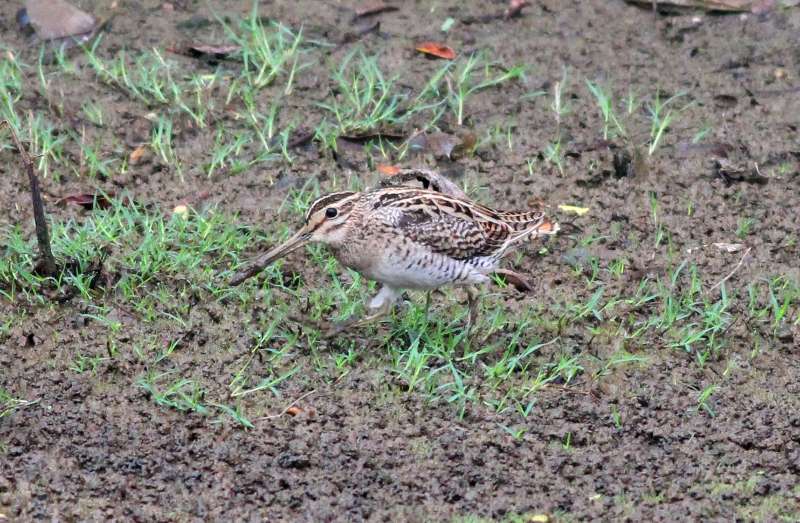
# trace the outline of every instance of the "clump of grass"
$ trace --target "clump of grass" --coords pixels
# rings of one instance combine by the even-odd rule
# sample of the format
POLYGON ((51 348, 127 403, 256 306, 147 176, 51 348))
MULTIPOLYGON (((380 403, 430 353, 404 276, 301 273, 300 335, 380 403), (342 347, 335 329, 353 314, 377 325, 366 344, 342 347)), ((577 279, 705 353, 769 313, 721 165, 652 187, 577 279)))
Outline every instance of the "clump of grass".
POLYGON ((153 128, 151 134, 150 148, 153 150, 164 165, 173 169, 178 175, 181 181, 185 181, 183 173, 183 165, 176 152, 173 143, 174 132, 172 119, 164 115, 160 115, 153 128))
MULTIPOLYGON (((45 179, 52 174, 54 165, 62 165, 65 161, 64 147, 66 140, 64 133, 60 133, 52 121, 39 112, 20 110, 18 104, 21 100, 25 87, 23 71, 24 65, 18 62, 14 55, 10 55, 9 59, 0 60, 0 121, 6 121, 13 131, 23 142, 27 142, 30 156, 36 160, 36 169, 45 179)), ((12 146, 4 140, 0 148, 7 149, 12 146)), ((3 135, 6 131, 0 131, 3 135)))
POLYGON ((137 385, 147 392, 153 400, 159 405, 182 411, 192 411, 203 415, 208 414, 207 406, 202 403, 206 392, 196 381, 184 378, 173 381, 162 386, 160 382, 172 373, 163 373, 157 374, 153 371, 149 371, 137 381, 137 385))
POLYGON ((684 93, 678 93, 664 100, 661 99, 661 92, 657 91, 656 95, 652 103, 648 104, 647 108, 651 118, 650 133, 650 140, 647 153, 651 156, 656 152, 663 138, 664 133, 667 131, 676 115, 687 108, 685 107, 677 111, 668 106, 686 94, 684 93))
POLYGON ((0 419, 9 415, 21 408, 38 403, 39 399, 30 401, 15 397, 4 388, 0 387, 0 419))
POLYGON ((622 136, 626 136, 626 132, 617 115, 614 105, 613 94, 604 88, 600 84, 586 80, 586 85, 594 97, 598 105, 603 122, 603 139, 607 140, 615 134, 622 136))
POLYGON ((396 77, 386 77, 379 66, 377 57, 368 57, 360 51, 354 51, 347 55, 333 75, 336 93, 330 101, 318 105, 331 114, 334 120, 323 122, 318 134, 327 145, 335 145, 335 137, 340 135, 363 134, 388 130, 403 123, 406 117, 400 112, 400 103, 404 98, 397 92, 396 77))
POLYGON ((297 73, 306 66, 299 63, 303 42, 302 29, 295 32, 284 25, 276 22, 270 22, 265 25, 258 13, 258 3, 254 2, 249 18, 242 20, 238 27, 234 28, 227 24, 223 23, 227 34, 232 41, 240 46, 240 51, 235 55, 241 58, 243 65, 242 75, 249 87, 256 90, 272 85, 278 78, 285 78, 284 95, 290 94, 297 73))
MULTIPOLYGON (((643 103, 632 89, 617 103, 613 87, 603 86, 599 83, 586 80, 586 85, 595 100, 602 122, 602 135, 604 140, 620 137, 635 151, 642 145, 647 145, 648 156, 653 156, 662 145, 665 135, 678 116, 689 107, 691 103, 679 108, 675 108, 676 102, 687 94, 680 92, 665 99, 662 98, 662 92, 658 89, 651 101, 645 103, 647 120, 636 117, 643 103), (632 143, 635 138, 647 134, 646 144, 632 143), (635 133, 644 125, 648 126, 645 132, 635 133)), ((707 125, 692 137, 692 142, 697 143, 707 136, 711 128, 707 125)))
POLYGON ((117 89, 134 101, 140 102, 149 108, 163 107, 171 111, 176 109, 188 115, 197 127, 205 129, 209 113, 214 109, 211 93, 217 80, 217 75, 184 75, 180 70, 178 63, 165 57, 160 50, 155 48, 143 51, 135 55, 130 55, 124 49, 117 53, 113 59, 105 60, 99 56, 98 49, 101 39, 97 38, 91 47, 85 48, 85 55, 96 76, 100 81, 117 89))
POLYGON ((569 113, 571 109, 566 102, 564 95, 566 86, 568 82, 568 74, 565 67, 561 79, 554 84, 552 94, 551 109, 555 119, 556 127, 555 136, 554 140, 547 145, 544 152, 544 158, 558 169, 559 173, 564 174, 564 160, 565 156, 562 146, 562 125, 564 117, 569 113))
POLYGON ((507 82, 521 78, 524 73, 524 66, 518 65, 505 70, 496 75, 491 72, 497 65, 486 61, 481 53, 474 53, 456 67, 455 71, 447 77, 447 83, 448 93, 446 98, 449 106, 455 117, 456 125, 462 126, 466 117, 465 110, 468 99, 477 92, 503 84, 507 82))
MULTIPOLYGON (((238 254, 250 240, 250 235, 227 217, 213 211, 200 214, 191 212, 185 219, 179 216, 166 217, 158 211, 149 211, 137 204, 112 198, 112 207, 106 210, 96 210, 82 222, 53 222, 52 227, 52 246, 54 254, 68 269, 50 283, 84 288, 86 279, 92 280, 91 268, 96 266, 105 248, 114 246, 114 254, 104 258, 103 263, 108 267, 114 267, 123 274, 113 288, 124 300, 137 308, 154 307, 152 291, 174 277, 183 274, 191 274, 194 284, 217 296, 227 296, 238 291, 229 288, 217 279, 217 268, 239 263, 238 254)), ((40 301, 39 292, 48 280, 33 273, 32 263, 35 258, 31 241, 25 238, 18 227, 0 231, 5 251, 0 259, 0 292, 9 299, 40 301)))

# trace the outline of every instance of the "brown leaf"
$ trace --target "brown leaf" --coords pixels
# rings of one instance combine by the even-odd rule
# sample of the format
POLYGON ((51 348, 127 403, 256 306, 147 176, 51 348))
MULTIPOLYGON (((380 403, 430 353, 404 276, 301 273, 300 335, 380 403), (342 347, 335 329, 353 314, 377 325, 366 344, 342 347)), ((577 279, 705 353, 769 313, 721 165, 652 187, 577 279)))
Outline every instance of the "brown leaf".
POLYGON ((453 149, 451 153, 451 157, 462 157, 468 155, 474 150, 477 143, 477 136, 471 132, 462 132, 459 134, 460 142, 453 149))
POLYGON ((513 287, 520 292, 530 292, 534 289, 525 276, 520 273, 506 269, 498 269, 492 274, 501 277, 505 282, 513 287))
POLYGON ((224 58, 240 50, 240 46, 236 45, 217 45, 195 44, 191 44, 186 47, 187 55, 194 57, 210 56, 219 59, 224 58))
POLYGON ((378 164, 375 169, 381 174, 387 177, 397 175, 401 170, 399 167, 387 164, 378 164))
POLYGON ((57 200, 56 205, 60 205, 68 203, 78 205, 87 210, 106 209, 111 206, 111 200, 109 199, 114 197, 114 193, 108 193, 108 195, 83 193, 85 194, 77 194, 69 195, 57 200))
POLYGON ((529 5, 529 2, 526 0, 510 0, 507 8, 504 13, 505 18, 511 18, 520 15, 523 8, 529 5))
POLYGON ((24 11, 17 14, 21 25, 31 25, 40 39, 44 40, 55 40, 68 37, 85 35, 92 32, 96 27, 97 23, 94 17, 63 0, 26 0, 24 11))
POLYGON ((428 135, 427 136, 427 149, 436 157, 440 157, 449 158, 459 141, 458 137, 445 133, 433 133, 428 135))
POLYGON ((132 151, 129 157, 129 164, 133 165, 139 162, 145 153, 147 148, 146 145, 140 145, 132 151))
POLYGON ((388 129, 365 129, 361 130, 356 130, 346 135, 341 135, 340 138, 348 142, 361 144, 373 140, 404 140, 407 135, 399 131, 388 129))
MULTIPOLYGON (((656 6, 683 9, 700 9, 706 11, 737 12, 745 12, 752 11, 757 13, 762 11, 769 6, 764 0, 655 0, 656 6)), ((645 7, 652 6, 654 0, 627 0, 630 2, 643 5, 645 7)))
POLYGON ((456 57, 456 53, 452 48, 441 43, 429 41, 430 42, 423 42, 418 44, 415 49, 422 53, 439 58, 450 60, 454 59, 456 57))
POLYGON ((371 1, 363 4, 355 10, 355 16, 358 17, 373 15, 385 12, 398 10, 398 7, 379 1, 371 1))
POLYGON ((370 23, 368 19, 367 23, 363 23, 359 24, 354 32, 348 32, 343 35, 341 43, 344 44, 351 43, 359 40, 359 39, 372 32, 376 32, 380 30, 380 20, 375 20, 370 23))
POLYGON ((475 146, 477 139, 474 133, 468 132, 462 133, 458 136, 442 132, 436 132, 434 133, 420 134, 412 138, 409 142, 410 147, 419 151, 433 154, 435 158, 445 158, 450 159, 463 156, 471 151, 475 146))

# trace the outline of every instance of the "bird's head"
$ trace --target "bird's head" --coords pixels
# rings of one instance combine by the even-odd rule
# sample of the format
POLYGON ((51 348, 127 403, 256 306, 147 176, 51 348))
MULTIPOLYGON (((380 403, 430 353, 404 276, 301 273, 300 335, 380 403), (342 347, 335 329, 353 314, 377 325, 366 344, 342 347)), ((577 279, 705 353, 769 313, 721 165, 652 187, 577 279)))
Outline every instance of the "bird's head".
POLYGON ((337 192, 320 197, 313 202, 306 213, 304 225, 290 238, 264 255, 266 265, 285 256, 306 244, 312 242, 324 243, 335 248, 341 245, 344 241, 348 231, 348 222, 360 193, 352 192, 337 192))

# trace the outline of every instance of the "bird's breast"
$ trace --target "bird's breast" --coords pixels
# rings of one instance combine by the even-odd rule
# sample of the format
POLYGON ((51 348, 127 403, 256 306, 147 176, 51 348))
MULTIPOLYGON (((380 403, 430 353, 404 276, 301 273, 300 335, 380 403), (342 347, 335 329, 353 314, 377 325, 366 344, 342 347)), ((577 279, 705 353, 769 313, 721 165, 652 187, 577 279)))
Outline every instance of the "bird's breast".
POLYGON ((420 289, 430 289, 452 283, 479 283, 485 280, 483 275, 497 263, 492 260, 483 260, 477 265, 467 261, 454 259, 442 254, 434 252, 424 246, 408 241, 399 241, 393 244, 377 246, 368 242, 360 243, 353 242, 334 251, 337 260, 345 266, 357 271, 367 278, 397 288, 420 289))

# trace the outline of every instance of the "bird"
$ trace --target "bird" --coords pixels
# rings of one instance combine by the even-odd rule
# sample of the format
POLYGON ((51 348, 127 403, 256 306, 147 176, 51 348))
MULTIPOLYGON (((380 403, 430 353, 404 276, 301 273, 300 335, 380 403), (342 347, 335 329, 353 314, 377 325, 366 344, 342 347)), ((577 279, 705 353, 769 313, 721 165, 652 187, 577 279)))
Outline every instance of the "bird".
POLYGON ((345 323, 335 330, 372 321, 390 312, 406 289, 428 291, 449 285, 466 287, 469 306, 467 333, 474 324, 477 314, 476 286, 490 282, 489 275, 498 269, 501 259, 525 239, 558 233, 559 225, 547 217, 543 205, 527 211, 496 210, 473 201, 454 184, 436 172, 410 168, 396 175, 396 182, 388 182, 366 191, 340 191, 321 196, 310 204, 301 227, 289 239, 260 256, 247 268, 234 275, 231 284, 238 285, 270 264, 309 243, 320 243, 327 246, 339 263, 380 284, 378 292, 367 304, 367 315, 359 320, 345 323), (414 181, 421 181, 422 187, 411 186, 414 181))

